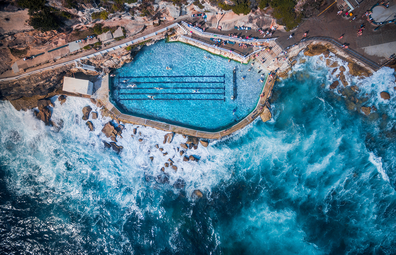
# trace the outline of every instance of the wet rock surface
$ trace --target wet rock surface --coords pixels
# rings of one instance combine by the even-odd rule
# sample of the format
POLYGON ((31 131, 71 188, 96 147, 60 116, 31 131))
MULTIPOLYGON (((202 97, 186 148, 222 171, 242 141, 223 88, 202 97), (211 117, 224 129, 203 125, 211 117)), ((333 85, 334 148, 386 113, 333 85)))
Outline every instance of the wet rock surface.
POLYGON ((390 98, 390 94, 387 92, 384 91, 380 93, 381 98, 385 100, 389 100, 390 98))
POLYGON ((266 106, 265 106, 263 111, 260 115, 261 118, 263 122, 265 122, 269 121, 272 117, 272 115, 268 107, 266 106))
POLYGON ((90 131, 94 131, 94 127, 92 122, 91 121, 87 121, 86 124, 90 130, 90 131))
POLYGON ((58 98, 58 102, 59 100, 61 105, 62 105, 66 102, 66 98, 68 98, 64 95, 60 95, 58 98))
POLYGON ((83 115, 82 119, 84 120, 88 120, 89 118, 90 113, 92 110, 93 109, 89 106, 86 106, 82 109, 83 115))

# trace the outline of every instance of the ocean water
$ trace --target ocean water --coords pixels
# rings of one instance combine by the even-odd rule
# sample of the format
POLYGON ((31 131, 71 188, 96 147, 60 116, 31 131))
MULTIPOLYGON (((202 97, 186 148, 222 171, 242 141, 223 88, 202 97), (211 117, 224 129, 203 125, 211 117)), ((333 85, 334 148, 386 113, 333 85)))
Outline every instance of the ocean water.
POLYGON ((317 56, 293 67, 291 78, 282 80, 275 85, 272 101, 273 119, 265 124, 258 120, 230 137, 213 142, 206 148, 199 146, 197 150, 188 150, 185 154, 200 157, 199 162, 184 162, 176 150, 185 139, 177 134, 171 144, 162 144, 164 132, 145 127, 138 127, 138 134, 132 137, 134 126, 126 124, 118 144, 125 147, 120 154, 105 148, 102 141, 110 141, 101 134, 101 127, 111 119, 101 118, 92 120, 96 130, 90 133, 82 118, 82 108, 88 104, 96 111, 96 107, 87 100, 69 97, 62 107, 54 97, 53 119, 61 128, 48 127, 33 117, 32 111, 18 113, 7 101, 0 104, 0 253, 5 254, 336 254, 395 254, 396 235, 395 154, 395 78, 393 70, 384 67, 369 78, 360 79, 347 76, 348 80, 360 88, 359 96, 368 98, 364 105, 375 105, 377 111, 368 117, 352 109, 351 104, 341 92, 329 90, 329 86, 336 77, 317 56), (169 168, 165 170, 169 183, 158 183, 157 175, 164 176, 160 169, 170 157, 178 167, 177 172, 169 168), (379 93, 385 90, 392 95, 388 102, 380 98, 379 93), (191 194, 198 188, 204 196, 198 199, 191 194), (156 143, 167 152, 166 157, 155 147, 156 143))
POLYGON ((150 46, 144 47, 137 55, 133 61, 114 71, 116 77, 111 79, 110 83, 112 87, 111 100, 123 112, 143 117, 207 131, 215 131, 222 130, 233 125, 244 118, 255 108, 264 85, 266 73, 254 62, 247 65, 214 55, 193 46, 181 43, 167 43, 161 41, 150 46), (153 95, 154 101, 148 97, 153 95))

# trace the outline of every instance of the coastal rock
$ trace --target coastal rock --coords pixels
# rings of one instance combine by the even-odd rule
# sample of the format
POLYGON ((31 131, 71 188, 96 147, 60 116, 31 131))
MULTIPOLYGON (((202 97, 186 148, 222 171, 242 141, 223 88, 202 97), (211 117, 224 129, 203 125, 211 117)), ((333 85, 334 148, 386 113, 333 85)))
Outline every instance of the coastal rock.
POLYGON ((105 137, 111 138, 114 142, 116 137, 116 136, 120 134, 120 131, 117 130, 111 123, 112 122, 107 122, 109 123, 106 123, 102 130, 102 132, 107 136, 105 137))
POLYGON ((362 76, 367 77, 371 74, 370 71, 363 67, 356 64, 352 62, 349 62, 348 64, 349 72, 351 75, 356 76, 362 76))
POLYGON ((169 178, 168 174, 161 174, 157 176, 156 179, 157 183, 162 184, 169 183, 169 178))
POLYGON ((190 155, 189 158, 190 161, 194 161, 198 162, 198 159, 192 155, 190 155))
POLYGON ((343 72, 341 72, 339 76, 339 77, 341 81, 341 82, 344 86, 345 87, 349 85, 347 81, 346 80, 345 76, 343 72))
POLYGON ((148 158, 152 161, 150 162, 153 162, 154 157, 152 156, 151 156, 148 158))
POLYGON ((118 146, 115 142, 111 142, 110 144, 112 149, 118 153, 120 153, 123 148, 122 146, 118 146))
POLYGON ((102 141, 104 144, 105 148, 111 148, 111 145, 108 143, 104 141, 102 141))
POLYGON ((361 107, 361 111, 367 116, 371 113, 371 108, 369 107, 361 107))
POLYGON ((66 96, 65 95, 61 95, 58 97, 58 101, 60 101, 60 104, 63 105, 66 101, 66 96))
POLYGON ((337 68, 333 69, 333 71, 331 73, 332 76, 338 69, 339 68, 337 68))
POLYGON ((199 142, 199 138, 191 136, 188 136, 188 138, 186 142, 188 144, 193 144, 197 145, 199 142))
POLYGON ((189 158, 186 156, 184 156, 183 159, 183 161, 189 161, 189 158))
POLYGON ((188 145, 184 143, 181 143, 180 146, 185 149, 188 149, 188 145))
POLYGON ((174 161, 170 158, 168 158, 168 160, 170 163, 174 163, 174 161))
POLYGON ((266 106, 265 106, 263 111, 260 115, 261 118, 263 122, 266 122, 272 118, 272 115, 268 107, 266 106))
POLYGON ((188 148, 191 149, 193 148, 193 144, 192 143, 188 145, 188 148))
POLYGON ((134 128, 133 130, 133 134, 136 135, 137 133, 137 128, 134 128))
POLYGON ((94 98, 90 98, 91 104, 92 102, 95 106, 97 104, 96 100, 94 98))
POLYGON ((143 139, 141 138, 137 140, 140 142, 143 142, 143 139))
POLYGON ((93 119, 97 119, 98 117, 98 113, 96 112, 92 112, 91 117, 93 119))
POLYGON ((49 106, 54 107, 53 102, 52 104, 51 100, 47 99, 41 99, 43 100, 39 100, 37 103, 37 107, 40 109, 42 109, 49 106))
POLYGON ((164 154, 163 152, 163 156, 169 155, 168 154, 166 151, 164 154))
POLYGON ((167 161, 164 165, 165 167, 169 167, 169 163, 167 161))
POLYGON ((159 146, 157 143, 155 146, 158 150, 159 146))
POLYGON ((205 147, 208 147, 209 141, 200 140, 201 145, 205 147))
POLYGON ((338 87, 339 83, 339 81, 337 80, 335 81, 330 85, 330 89, 336 89, 338 87))
POLYGON ((173 185, 174 188, 178 189, 182 189, 184 188, 186 183, 185 182, 183 179, 177 179, 173 185))
POLYGON ((178 169, 176 165, 172 165, 172 169, 175 171, 177 171, 177 169, 178 169))
POLYGON ((358 92, 359 90, 358 86, 354 85, 350 87, 354 92, 358 92))
POLYGON ((48 126, 52 124, 51 119, 50 121, 52 113, 51 112, 47 106, 39 108, 39 111, 34 111, 34 115, 40 120, 42 121, 48 126))
POLYGON ((90 130, 90 131, 94 131, 94 127, 92 122, 91 121, 87 121, 86 124, 90 130))
POLYGON ((389 100, 390 98, 390 94, 387 92, 384 91, 380 93, 381 98, 385 100, 389 100))
POLYGON ((163 167, 160 169, 163 173, 165 170, 165 168, 163 167))
POLYGON ((343 66, 340 66, 339 69, 341 72, 345 72, 346 70, 347 69, 343 66))
POLYGON ((322 54, 325 54, 325 56, 329 54, 329 51, 327 47, 323 45, 319 44, 311 44, 305 49, 304 54, 306 56, 314 56, 322 54))
POLYGON ((159 151, 163 152, 161 151, 165 150, 163 148, 159 148, 159 151))
POLYGON ((164 136, 164 139, 163 144, 170 143, 172 142, 174 135, 173 131, 172 133, 169 133, 164 136))
POLYGON ((84 120, 88 120, 89 119, 89 115, 92 110, 93 109, 89 106, 87 106, 82 109, 83 115, 82 119, 84 120))
POLYGON ((197 198, 202 198, 203 196, 202 192, 199 190, 194 190, 193 195, 192 193, 193 198, 195 196, 197 198))
POLYGON ((181 157, 184 153, 184 151, 181 151, 179 152, 180 154, 181 157))

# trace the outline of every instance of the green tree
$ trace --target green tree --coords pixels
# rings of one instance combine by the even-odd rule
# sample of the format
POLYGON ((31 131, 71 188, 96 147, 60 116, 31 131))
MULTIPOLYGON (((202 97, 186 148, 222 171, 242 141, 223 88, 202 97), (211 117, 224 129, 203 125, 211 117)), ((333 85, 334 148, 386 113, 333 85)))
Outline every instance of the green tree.
POLYGON ((235 3, 236 5, 232 7, 233 12, 237 14, 242 14, 246 15, 250 13, 251 9, 250 6, 251 4, 249 0, 236 0, 235 3))
POLYGON ((100 14, 100 18, 103 20, 107 20, 108 18, 108 12, 106 11, 102 11, 100 14))

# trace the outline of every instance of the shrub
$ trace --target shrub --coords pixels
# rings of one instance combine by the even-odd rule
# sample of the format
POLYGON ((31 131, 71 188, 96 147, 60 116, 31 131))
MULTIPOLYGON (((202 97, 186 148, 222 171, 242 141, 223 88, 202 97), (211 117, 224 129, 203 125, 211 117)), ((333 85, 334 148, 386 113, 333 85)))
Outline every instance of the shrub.
POLYGON ((270 2, 270 0, 260 0, 259 4, 259 8, 262 9, 266 8, 269 4, 270 2))
POLYGON ((296 14, 294 11, 295 3, 293 0, 271 0, 270 5, 273 9, 273 17, 277 19, 278 23, 286 26, 286 30, 289 30, 297 26, 301 21, 301 16, 296 14))
POLYGON ((41 31, 46 31, 55 30, 59 28, 59 24, 60 22, 55 15, 48 10, 49 9, 45 9, 41 11, 34 14, 30 17, 30 25, 34 27, 32 28, 43 30, 41 31))
POLYGON ((119 41, 126 38, 124 37, 126 36, 122 36, 120 37, 114 38, 115 41, 119 41))
POLYGON ((251 10, 250 5, 250 1, 248 0, 247 1, 241 0, 236 0, 236 5, 232 7, 233 12, 237 14, 242 14, 246 15, 250 13, 251 10))
POLYGON ((198 0, 196 0, 192 3, 201 9, 204 9, 204 7, 202 3, 198 0))
POLYGON ((108 14, 110 14, 106 11, 101 11, 103 12, 95 12, 91 14, 92 19, 100 19, 104 20, 108 19, 108 14))
POLYGON ((90 50, 92 47, 92 45, 87 45, 82 48, 85 50, 90 50))
POLYGON ((98 41, 99 42, 94 43, 94 47, 97 47, 102 45, 102 42, 98 41))
POLYGON ((101 24, 95 24, 94 28, 93 29, 94 34, 99 35, 103 33, 102 28, 103 25, 101 24))
POLYGON ((218 5, 221 9, 226 11, 231 10, 233 6, 232 5, 228 5, 223 3, 219 3, 218 5))
POLYGON ((11 53, 13 56, 18 57, 18 58, 23 56, 27 54, 27 49, 28 51, 29 47, 26 48, 21 50, 13 48, 10 48, 11 53))
POLYGON ((125 49, 125 50, 130 51, 132 50, 132 46, 127 46, 125 49))

